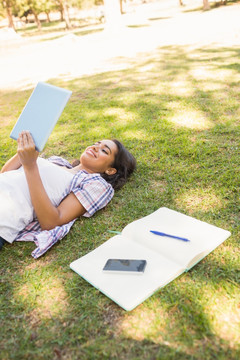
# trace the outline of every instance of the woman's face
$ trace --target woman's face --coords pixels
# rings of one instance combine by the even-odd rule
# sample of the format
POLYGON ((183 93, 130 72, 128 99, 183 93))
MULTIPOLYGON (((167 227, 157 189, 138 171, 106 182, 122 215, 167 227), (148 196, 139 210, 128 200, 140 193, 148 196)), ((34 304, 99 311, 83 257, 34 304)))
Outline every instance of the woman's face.
POLYGON ((109 175, 116 173, 116 169, 112 168, 113 163, 118 150, 117 145, 113 141, 109 140, 101 140, 93 145, 86 148, 86 149, 81 156, 80 159, 81 166, 89 172, 94 173, 105 173, 109 175))

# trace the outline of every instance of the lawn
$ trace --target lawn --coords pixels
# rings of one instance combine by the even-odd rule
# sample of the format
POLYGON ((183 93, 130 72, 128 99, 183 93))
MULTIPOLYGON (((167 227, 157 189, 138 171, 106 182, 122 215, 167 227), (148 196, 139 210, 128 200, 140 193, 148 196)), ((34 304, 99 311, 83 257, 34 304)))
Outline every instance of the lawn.
MULTIPOLYGON (((240 208, 239 201, 240 111, 239 107, 240 79, 240 47, 216 47, 192 48, 185 46, 165 46, 131 60, 131 65, 128 69, 85 76, 67 82, 52 78, 49 83, 71 89, 73 93, 44 150, 44 156, 59 155, 71 159, 77 158, 85 146, 102 138, 118 138, 132 151, 138 162, 138 168, 127 185, 116 194, 110 205, 90 219, 81 219, 76 222, 69 235, 56 245, 42 258, 35 260, 31 257, 34 243, 17 243, 5 246, 0 255, 1 292, 0 296, 1 346, 1 359, 67 359, 71 360, 134 359, 148 360, 159 359, 205 359, 238 359, 240 355, 240 312, 239 267, 240 208), (160 290, 131 312, 126 312, 72 271, 68 267, 72 261, 92 250, 112 236, 107 230, 121 231, 124 226, 136 219, 149 214, 162 206, 173 209, 231 231, 231 237, 190 271, 160 290)), ((17 145, 8 135, 33 89, 22 91, 0 92, 0 114, 0 166, 14 153, 17 145)))

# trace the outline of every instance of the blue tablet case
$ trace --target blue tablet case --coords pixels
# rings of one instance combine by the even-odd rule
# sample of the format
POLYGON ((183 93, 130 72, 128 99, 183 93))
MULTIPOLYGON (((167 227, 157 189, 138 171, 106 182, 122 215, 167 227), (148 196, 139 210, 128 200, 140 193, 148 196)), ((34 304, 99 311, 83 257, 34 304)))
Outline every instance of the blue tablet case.
POLYGON ((10 135, 11 138, 17 140, 20 132, 24 130, 29 130, 33 137, 37 150, 42 151, 56 123, 60 116, 72 93, 71 91, 55 86, 43 82, 39 82, 32 93, 13 129, 10 135))

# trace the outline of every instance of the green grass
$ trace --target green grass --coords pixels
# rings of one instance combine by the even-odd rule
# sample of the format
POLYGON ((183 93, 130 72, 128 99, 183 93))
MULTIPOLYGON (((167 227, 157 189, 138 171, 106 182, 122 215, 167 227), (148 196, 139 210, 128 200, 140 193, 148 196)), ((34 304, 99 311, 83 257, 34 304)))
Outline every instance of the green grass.
MULTIPOLYGON (((129 182, 115 197, 108 207, 90 219, 82 219, 76 222, 69 235, 38 260, 34 260, 30 255, 35 245, 31 243, 17 243, 5 246, 0 255, 0 291, 1 359, 129 359, 134 360, 161 359, 217 359, 223 360, 238 359, 240 355, 240 335, 239 248, 240 224, 239 185, 240 127, 239 92, 240 66, 239 62, 240 48, 207 48, 191 50, 186 47, 168 47, 144 54, 132 61, 129 69, 79 78, 68 82, 53 79, 49 82, 73 90, 73 94, 49 140, 44 151, 45 156, 55 154, 72 159, 77 157, 88 144, 102 138, 120 138, 138 159, 138 169, 129 182), (70 262, 87 253, 111 237, 107 229, 121 231, 126 224, 152 212, 162 206, 168 207, 231 231, 231 237, 190 271, 157 292, 133 311, 127 313, 69 269, 70 262)), ((16 143, 9 138, 9 133, 32 90, 24 91, 0 92, 1 113, 0 118, 0 166, 15 153, 16 143)))
POLYGON ((59 20, 49 22, 51 23, 45 22, 41 22, 41 27, 40 31, 35 23, 24 24, 26 25, 21 28, 17 28, 16 31, 22 38, 37 40, 37 37, 39 37, 39 41, 47 41, 56 39, 70 33, 74 34, 78 36, 83 36, 99 32, 103 30, 103 24, 97 19, 91 18, 77 19, 71 18, 71 30, 66 30, 66 22, 59 20))

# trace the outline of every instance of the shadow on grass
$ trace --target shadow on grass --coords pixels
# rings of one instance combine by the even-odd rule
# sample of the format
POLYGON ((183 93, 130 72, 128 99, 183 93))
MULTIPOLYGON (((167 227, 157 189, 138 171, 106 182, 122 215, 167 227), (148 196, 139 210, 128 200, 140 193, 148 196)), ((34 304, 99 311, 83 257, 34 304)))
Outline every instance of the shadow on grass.
POLYGON ((163 17, 152 17, 147 19, 151 21, 156 21, 169 19, 173 17, 169 16, 165 16, 163 17))
MULTIPOLYGON (((115 197, 108 207, 91 219, 82 219, 75 224, 69 235, 53 248, 42 258, 36 261, 29 256, 35 245, 23 243, 5 246, 0 255, 1 280, 0 311, 2 330, 1 343, 4 359, 34 358, 39 359, 167 359, 239 359, 238 319, 239 315, 238 296, 238 247, 240 228, 238 199, 239 181, 239 69, 237 65, 240 48, 204 49, 191 50, 181 47, 163 47, 151 53, 142 54, 135 60, 122 58, 117 60, 130 63, 128 69, 74 79, 67 83, 63 80, 52 79, 50 83, 73 89, 73 94, 44 150, 46 157, 54 154, 73 159, 89 144, 101 138, 120 138, 138 159, 138 170, 129 182, 115 197), (172 208, 229 230, 233 234, 228 240, 190 271, 159 291, 130 313, 125 312, 68 268, 70 262, 92 250, 110 237, 107 228, 121 231, 126 224, 152 212, 162 206, 172 208)), ((1 116, 0 121, 1 165, 15 152, 15 144, 8 136, 17 116, 27 101, 31 92, 0 93, 1 116)))
MULTIPOLYGON (((59 32, 62 36, 64 32, 68 32, 66 33, 69 34, 69 32, 66 27, 66 23, 63 21, 58 20, 60 21, 52 21, 49 23, 42 23, 41 25, 41 29, 39 30, 36 25, 27 26, 21 29, 16 29, 17 33, 22 34, 23 37, 30 37, 42 34, 42 35, 46 35, 59 32)), ((91 21, 89 21, 86 19, 71 19, 72 23, 72 27, 69 31, 75 33, 75 31, 77 35, 85 35, 94 31, 94 29, 84 30, 80 30, 89 27, 102 25, 100 24, 102 23, 95 19, 95 22, 91 21)), ((58 37, 58 35, 55 36, 51 38, 48 37, 47 39, 50 40, 54 39, 58 37)), ((42 39, 42 41, 46 41, 46 39, 42 39)))
POLYGON ((139 24, 137 25, 127 25, 128 28, 142 28, 150 26, 147 24, 139 24))

